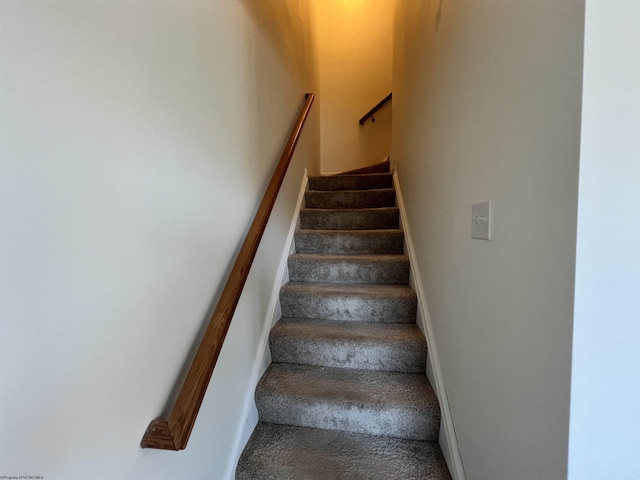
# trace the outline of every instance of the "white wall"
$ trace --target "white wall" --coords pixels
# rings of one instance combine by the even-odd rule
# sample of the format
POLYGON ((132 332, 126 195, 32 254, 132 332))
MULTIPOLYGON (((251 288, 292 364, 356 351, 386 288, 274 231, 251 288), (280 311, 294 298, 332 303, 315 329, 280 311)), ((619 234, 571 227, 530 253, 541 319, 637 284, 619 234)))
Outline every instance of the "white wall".
POLYGON ((397 1, 394 34, 394 91, 392 160, 397 164, 426 295, 452 415, 468 480, 557 480, 566 477, 567 462, 577 196, 580 137, 580 119, 584 2, 478 0, 462 2, 397 1), (490 242, 470 239, 472 203, 492 199, 494 208, 494 236, 490 242))
POLYGON ((586 1, 586 12, 581 150, 572 381, 569 462, 569 479, 574 480, 635 480, 640 478, 640 307, 638 301, 640 289, 640 230, 637 219, 640 208, 640 39, 640 3, 624 1, 586 1))
POLYGON ((172 0, 163 2, 0 1, 0 223, 0 405, 0 475, 43 475, 47 480, 100 479, 224 479, 237 437, 245 421, 244 402, 253 392, 249 383, 269 297, 304 167, 318 172, 318 113, 310 119, 263 240, 186 451, 180 453, 141 449, 138 445, 149 422, 159 415, 220 293, 222 282, 304 100, 303 93, 315 88, 310 12, 303 0, 221 2, 172 0))
POLYGON ((313 0, 316 13, 316 43, 318 47, 318 68, 321 93, 319 99, 321 110, 321 168, 323 173, 335 173, 380 162, 389 154, 391 134, 391 103, 378 112, 375 123, 368 122, 362 127, 357 121, 374 106, 391 92, 391 58, 393 2, 388 0, 313 0))

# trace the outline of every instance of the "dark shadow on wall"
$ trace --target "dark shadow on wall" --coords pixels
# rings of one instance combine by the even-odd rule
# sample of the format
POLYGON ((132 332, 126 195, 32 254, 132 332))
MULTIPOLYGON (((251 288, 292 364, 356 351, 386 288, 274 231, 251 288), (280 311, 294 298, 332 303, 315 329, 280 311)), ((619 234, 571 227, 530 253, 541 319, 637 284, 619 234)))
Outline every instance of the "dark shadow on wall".
POLYGON ((304 100, 304 94, 317 89, 315 65, 315 52, 313 44, 311 9, 309 2, 302 0, 278 0, 274 1, 252 0, 240 0, 255 28, 256 33, 247 53, 247 59, 256 73, 254 78, 253 89, 250 93, 255 113, 252 129, 257 135, 251 140, 257 168, 249 174, 260 175, 257 179, 266 187, 272 169, 275 165, 286 143, 288 132, 295 122, 297 114, 304 100), (281 125, 287 127, 274 134, 273 128, 265 128, 265 125, 281 125), (262 167, 266 162, 270 167, 267 175, 262 167))
MULTIPOLYGON (((256 73, 251 94, 254 112, 252 129, 255 135, 247 140, 251 143, 252 161, 257 167, 246 174, 254 176, 250 180, 261 184, 261 196, 268 183, 279 159, 305 100, 305 92, 317 92, 316 54, 313 39, 313 28, 312 7, 308 0, 239 0, 255 29, 247 59, 256 73)), ((285 182, 293 175, 295 158, 313 149, 318 150, 319 128, 319 102, 315 102, 292 161, 285 182)), ((259 293, 263 304, 267 303, 271 290, 270 279, 265 278, 264 287, 259 293)), ((293 182, 299 183, 300 178, 294 178, 293 182)))
POLYGON ((299 79, 306 79, 309 74, 299 67, 315 57, 315 49, 312 38, 312 20, 311 7, 308 1, 302 0, 277 0, 273 1, 255 0, 239 0, 250 15, 262 38, 268 43, 270 48, 280 57, 284 70, 296 72, 300 75, 299 79))
POLYGON ((442 4, 443 0, 440 0, 438 6, 435 16, 434 21, 434 30, 437 34, 438 33, 442 16, 442 4))

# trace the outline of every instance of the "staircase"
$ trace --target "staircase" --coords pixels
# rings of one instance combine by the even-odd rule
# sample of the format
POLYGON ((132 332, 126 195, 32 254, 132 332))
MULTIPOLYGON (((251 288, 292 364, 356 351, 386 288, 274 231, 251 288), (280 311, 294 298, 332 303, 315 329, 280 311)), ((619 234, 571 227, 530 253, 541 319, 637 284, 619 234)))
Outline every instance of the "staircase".
POLYGON ((409 259, 403 253, 404 236, 400 228, 392 175, 387 172, 310 177, 304 207, 300 213, 301 228, 295 235, 296 252, 288 260, 290 282, 282 287, 280 295, 282 318, 270 332, 270 345, 273 361, 258 384, 255 396, 260 420, 242 454, 236 469, 236 480, 297 479, 423 479, 442 480, 451 478, 437 442, 440 422, 439 403, 425 375, 427 352, 425 339, 416 325, 416 294, 409 285, 409 259))

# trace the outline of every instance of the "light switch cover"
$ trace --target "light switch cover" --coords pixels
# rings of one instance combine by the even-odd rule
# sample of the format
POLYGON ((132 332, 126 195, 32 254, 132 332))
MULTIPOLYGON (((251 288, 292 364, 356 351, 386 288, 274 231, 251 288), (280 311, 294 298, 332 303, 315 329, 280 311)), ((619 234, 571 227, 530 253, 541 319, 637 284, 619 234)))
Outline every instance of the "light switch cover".
POLYGON ((491 201, 474 204, 472 206, 471 237, 477 239, 491 240, 491 201))

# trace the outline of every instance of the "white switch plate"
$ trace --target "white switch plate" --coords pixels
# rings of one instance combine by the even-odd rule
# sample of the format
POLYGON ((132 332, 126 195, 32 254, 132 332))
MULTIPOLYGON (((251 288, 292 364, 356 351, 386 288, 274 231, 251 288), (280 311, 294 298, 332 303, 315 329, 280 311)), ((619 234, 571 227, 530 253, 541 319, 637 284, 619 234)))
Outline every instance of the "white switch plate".
POLYGON ((491 240, 491 201, 474 204, 472 206, 471 237, 477 239, 491 240))

